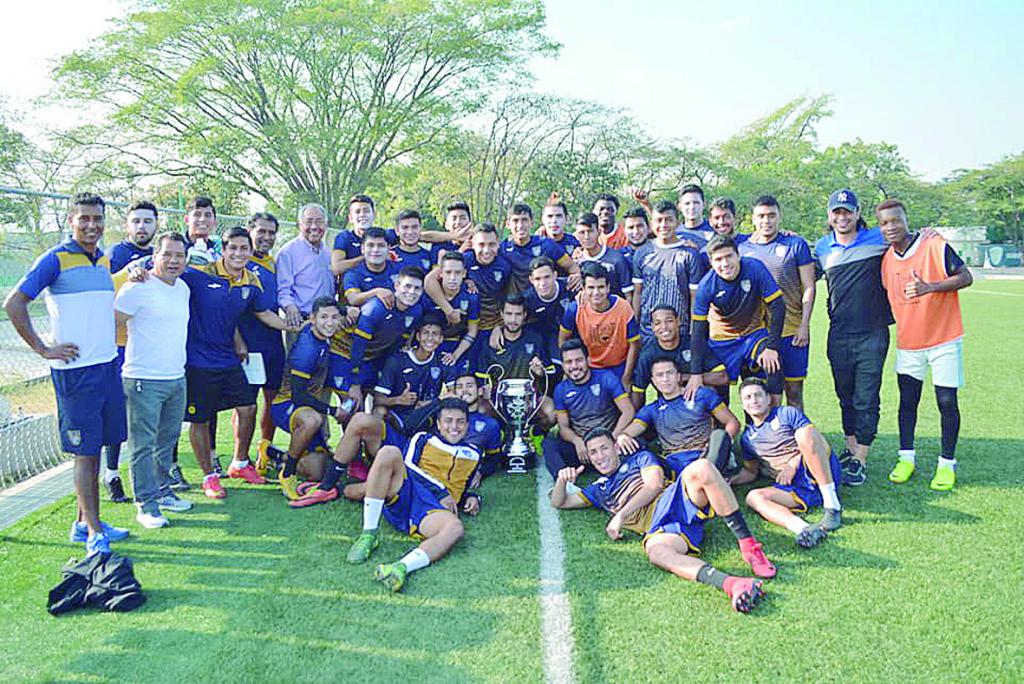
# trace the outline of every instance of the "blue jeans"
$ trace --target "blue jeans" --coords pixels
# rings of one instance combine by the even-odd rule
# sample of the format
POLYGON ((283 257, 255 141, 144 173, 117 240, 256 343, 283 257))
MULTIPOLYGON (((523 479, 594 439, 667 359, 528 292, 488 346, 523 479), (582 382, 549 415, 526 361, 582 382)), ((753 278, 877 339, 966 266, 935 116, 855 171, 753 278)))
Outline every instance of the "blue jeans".
POLYGON ((128 430, 127 448, 135 499, 143 511, 154 515, 159 513, 158 499, 171 494, 169 475, 173 451, 179 436, 186 403, 186 381, 184 377, 173 380, 144 380, 123 378, 123 386, 126 399, 128 430))

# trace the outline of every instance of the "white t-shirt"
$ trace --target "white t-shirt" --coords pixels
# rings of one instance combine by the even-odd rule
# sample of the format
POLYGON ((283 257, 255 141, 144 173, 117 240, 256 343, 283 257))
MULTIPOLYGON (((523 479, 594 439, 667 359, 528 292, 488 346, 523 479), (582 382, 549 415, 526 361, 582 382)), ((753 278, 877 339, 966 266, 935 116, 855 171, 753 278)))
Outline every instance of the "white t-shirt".
POLYGON ((171 380, 183 377, 186 358, 186 343, 189 314, 190 288, 179 278, 172 287, 153 275, 142 283, 128 282, 118 293, 115 300, 115 309, 131 316, 127 324, 127 341, 122 376, 126 378, 148 380, 171 380))

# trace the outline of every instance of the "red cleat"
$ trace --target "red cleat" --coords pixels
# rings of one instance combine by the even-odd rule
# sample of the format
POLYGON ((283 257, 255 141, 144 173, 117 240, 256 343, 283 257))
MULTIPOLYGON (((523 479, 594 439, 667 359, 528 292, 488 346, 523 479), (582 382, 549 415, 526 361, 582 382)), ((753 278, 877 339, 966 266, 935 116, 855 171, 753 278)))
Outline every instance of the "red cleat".
POLYGON ((220 483, 220 477, 215 473, 214 473, 204 478, 201 487, 205 495, 210 498, 217 499, 222 499, 226 497, 226 492, 220 483))
POLYGON ((352 461, 348 466, 347 473, 350 478, 360 481, 366 481, 368 476, 369 468, 363 458, 359 457, 352 461))
POLYGON ((302 498, 288 502, 289 506, 295 508, 302 508, 329 502, 338 498, 338 492, 336 488, 325 490, 317 488, 310 491, 302 498))
POLYGON ((744 561, 750 565, 754 574, 758 577, 771 579, 776 576, 776 568, 767 558, 762 549, 762 544, 752 537, 746 539, 740 540, 739 545, 744 561))
POLYGON ((231 478, 242 479, 249 483, 258 485, 267 484, 266 478, 260 476, 254 467, 249 462, 245 466, 240 468, 233 466, 228 469, 228 476, 231 478))
POLYGON ((301 498, 305 496, 319 485, 319 482, 315 481, 305 481, 297 484, 296 491, 301 498))
POLYGON ((745 614, 751 612, 761 601, 765 595, 763 588, 764 582, 753 578, 739 577, 731 577, 726 580, 724 588, 731 601, 734 610, 745 614))

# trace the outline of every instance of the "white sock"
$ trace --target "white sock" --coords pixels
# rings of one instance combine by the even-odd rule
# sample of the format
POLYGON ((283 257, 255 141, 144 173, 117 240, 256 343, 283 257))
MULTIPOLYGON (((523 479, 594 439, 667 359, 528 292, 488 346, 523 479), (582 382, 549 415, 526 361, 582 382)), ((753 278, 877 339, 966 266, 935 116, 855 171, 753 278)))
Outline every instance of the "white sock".
POLYGON ((214 471, 204 476, 204 483, 208 481, 212 478, 216 478, 219 479, 219 475, 214 471))
POLYGON ((841 510, 841 505, 836 490, 835 482, 822 485, 818 485, 823 499, 823 506, 830 509, 841 510))
POLYGON ((249 465, 249 459, 241 460, 242 461, 233 459, 231 462, 230 467, 236 469, 240 469, 245 467, 249 465))
POLYGON ((940 456, 938 459, 938 467, 947 467, 955 469, 957 464, 956 459, 954 458, 950 459, 940 456))
POLYGON ((915 463, 916 451, 913 449, 908 450, 900 449, 898 452, 898 456, 900 461, 906 461, 911 463, 915 463))
POLYGON ((806 521, 798 517, 795 517, 786 523, 786 528, 794 534, 799 534, 810 525, 806 521))
POLYGON ((402 558, 399 562, 403 564, 409 573, 427 567, 430 563, 429 556, 421 549, 417 547, 402 558))
POLYGON ((119 470, 106 468, 105 471, 104 478, 105 482, 109 484, 114 479, 120 477, 119 470))
POLYGON ((378 529, 384 503, 384 499, 365 497, 363 508, 363 531, 374 531, 378 529))

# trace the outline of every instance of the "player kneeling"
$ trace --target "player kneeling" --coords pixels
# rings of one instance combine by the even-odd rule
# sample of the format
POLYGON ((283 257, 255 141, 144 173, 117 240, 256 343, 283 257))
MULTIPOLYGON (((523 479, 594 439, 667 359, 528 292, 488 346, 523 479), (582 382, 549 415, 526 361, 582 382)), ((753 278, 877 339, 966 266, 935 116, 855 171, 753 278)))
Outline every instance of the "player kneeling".
POLYGON ((611 539, 621 539, 623 528, 643 535, 644 550, 652 564, 681 578, 717 587, 729 595, 734 610, 745 613, 753 609, 764 596, 763 581, 748 577, 731 576, 694 557, 703 539, 705 521, 717 513, 722 517, 737 539, 745 560, 752 565, 756 574, 767 577, 775 576, 775 568, 764 555, 760 545, 750 533, 732 491, 712 463, 706 459, 695 460, 683 469, 679 478, 666 486, 664 472, 657 458, 649 450, 638 451, 622 460, 611 432, 601 427, 589 432, 585 440, 588 458, 602 476, 584 489, 575 488, 574 482, 583 471, 583 466, 561 469, 551 495, 551 504, 559 509, 600 508, 613 515, 605 530, 611 539))
POLYGON ((764 463, 775 476, 775 483, 770 487, 754 489, 747 494, 746 503, 766 520, 794 532, 798 546, 811 548, 823 540, 828 532, 839 528, 841 524, 841 507, 836 490, 836 483, 840 477, 839 462, 828 443, 802 412, 792 406, 772 407, 764 381, 757 378, 750 378, 741 382, 740 393, 743 408, 751 418, 740 440, 745 461, 743 470, 731 479, 731 484, 743 484, 757 479, 760 464, 764 463), (824 516, 817 525, 810 525, 793 512, 806 512, 810 507, 824 505, 824 516))
MULTIPOLYGON (((396 446, 381 446, 369 470, 363 503, 363 530, 350 549, 346 560, 351 563, 364 563, 379 544, 379 525, 382 515, 396 530, 424 540, 419 546, 394 563, 377 565, 374 577, 392 591, 400 591, 404 585, 407 574, 423 568, 445 556, 463 536, 464 530, 457 511, 468 483, 481 460, 477 448, 464 442, 468 425, 468 408, 464 401, 454 398, 445 398, 439 402, 435 433, 421 432, 413 436, 404 455, 396 446)), ((474 496, 464 502, 464 511, 471 515, 479 513, 479 498, 474 496)))
POLYGON ((325 417, 331 416, 340 421, 346 414, 344 407, 333 408, 318 397, 325 386, 329 362, 329 345, 331 337, 342 325, 342 315, 336 302, 330 297, 321 297, 313 303, 309 322, 300 332, 288 355, 288 373, 271 406, 271 415, 276 427, 290 433, 289 448, 284 454, 267 440, 260 441, 257 469, 266 474, 274 462, 284 461, 279 476, 282 491, 289 500, 297 499, 297 473, 301 458, 305 465, 304 474, 318 480, 330 451, 325 436, 325 417))

